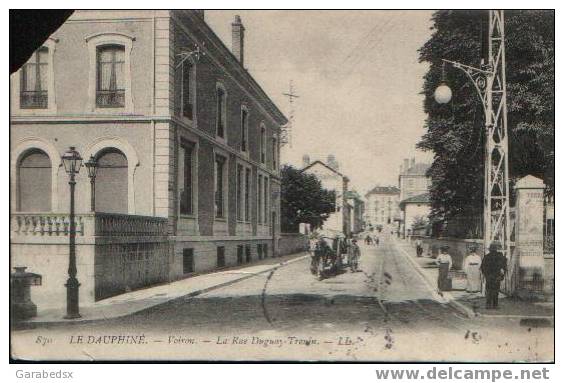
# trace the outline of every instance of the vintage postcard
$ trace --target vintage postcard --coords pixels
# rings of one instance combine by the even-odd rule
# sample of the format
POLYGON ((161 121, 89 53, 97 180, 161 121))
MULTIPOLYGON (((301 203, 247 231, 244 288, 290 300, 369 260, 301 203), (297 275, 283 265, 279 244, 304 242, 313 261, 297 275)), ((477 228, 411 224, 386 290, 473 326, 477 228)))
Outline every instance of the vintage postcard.
POLYGON ((554 307, 555 15, 553 10, 121 10, 10 10, 10 286, 11 358, 15 361, 203 361, 554 362, 554 307))

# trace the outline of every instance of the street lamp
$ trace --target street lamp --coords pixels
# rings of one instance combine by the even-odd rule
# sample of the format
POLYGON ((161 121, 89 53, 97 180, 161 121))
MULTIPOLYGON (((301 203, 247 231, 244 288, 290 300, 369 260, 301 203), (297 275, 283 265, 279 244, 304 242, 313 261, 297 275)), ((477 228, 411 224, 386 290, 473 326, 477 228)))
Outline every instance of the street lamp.
POLYGON ((452 92, 450 88, 447 84, 443 82, 442 84, 437 87, 434 93, 434 97, 436 102, 440 104, 445 104, 449 102, 452 98, 452 92))
POLYGON ((91 211, 94 212, 95 210, 95 181, 97 169, 97 162, 94 156, 91 155, 89 160, 88 161, 84 163, 84 165, 87 169, 89 178, 90 178, 91 190, 91 211))
MULTIPOLYGON (((443 59, 443 65, 448 64, 463 71, 471 81, 478 93, 485 116, 485 147, 484 216, 484 252, 488 249, 490 244, 495 241, 501 243, 504 255, 509 258, 510 254, 509 243, 510 234, 508 164, 508 137, 506 92, 504 14, 503 10, 490 10, 488 26, 488 54, 487 61, 478 68, 443 59)), ((444 68, 443 70, 443 82, 435 89, 434 98, 439 104, 446 104, 452 99, 452 91, 444 82, 444 68)), ((511 282, 506 279, 506 283, 511 282)))
POLYGON ((69 238, 69 255, 68 278, 65 286, 67 290, 67 313, 64 319, 73 319, 80 318, 79 309, 79 288, 80 284, 76 277, 77 273, 76 258, 76 245, 75 204, 74 197, 76 181, 74 176, 79 173, 80 168, 82 164, 82 159, 80 155, 72 145, 68 151, 63 154, 62 158, 62 162, 65 170, 69 176, 70 196, 70 215, 69 219, 70 223, 69 238))

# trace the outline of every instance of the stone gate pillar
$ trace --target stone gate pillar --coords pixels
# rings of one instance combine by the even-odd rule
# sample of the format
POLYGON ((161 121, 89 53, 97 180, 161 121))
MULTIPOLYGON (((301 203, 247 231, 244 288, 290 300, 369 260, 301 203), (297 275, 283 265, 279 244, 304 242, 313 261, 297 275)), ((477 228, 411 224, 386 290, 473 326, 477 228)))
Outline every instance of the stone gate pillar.
POLYGON ((515 265, 516 269, 514 275, 516 279, 515 292, 517 296, 528 299, 542 297, 544 270, 543 241, 543 226, 544 192, 545 186, 542 180, 531 175, 528 175, 518 181, 515 186, 516 191, 515 220, 515 252, 516 260, 515 265))

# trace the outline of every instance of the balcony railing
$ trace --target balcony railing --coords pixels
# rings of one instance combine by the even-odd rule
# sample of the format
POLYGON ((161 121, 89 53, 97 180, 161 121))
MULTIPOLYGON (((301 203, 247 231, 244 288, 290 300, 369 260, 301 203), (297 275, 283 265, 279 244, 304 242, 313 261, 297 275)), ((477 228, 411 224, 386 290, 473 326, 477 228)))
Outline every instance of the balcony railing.
POLYGON ((103 213, 95 213, 95 235, 100 236, 162 236, 167 235, 167 221, 165 218, 134 215, 103 213))
POLYGON ((125 90, 121 89, 122 90, 97 90, 96 95, 96 103, 97 107, 102 108, 107 108, 124 107, 125 103, 125 90))
MULTIPOLYGON (((75 221, 77 238, 86 236, 105 237, 150 237, 167 235, 167 218, 107 213, 90 213, 88 214, 76 214, 75 221)), ((69 235, 70 227, 70 219, 68 214, 36 213, 18 213, 11 214, 11 234, 20 237, 65 237, 69 235)))
POLYGON ((20 97, 20 108, 40 109, 44 109, 48 107, 48 95, 47 91, 22 91, 20 97))

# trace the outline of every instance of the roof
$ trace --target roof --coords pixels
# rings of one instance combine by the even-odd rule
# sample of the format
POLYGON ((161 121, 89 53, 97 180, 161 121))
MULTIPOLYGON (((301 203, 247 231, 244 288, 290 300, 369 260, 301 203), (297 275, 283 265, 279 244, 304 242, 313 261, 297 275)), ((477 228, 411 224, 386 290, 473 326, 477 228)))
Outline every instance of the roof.
POLYGON ((400 189, 394 186, 377 186, 375 187, 365 194, 366 197, 372 194, 400 194, 400 189))
POLYGON ((427 170, 430 168, 430 164, 424 163, 416 163, 411 167, 406 170, 408 171, 403 172, 402 175, 426 175, 427 170))
POLYGON ((430 203, 431 201, 430 197, 430 193, 425 193, 414 196, 405 199, 400 202, 400 208, 404 206, 405 204, 414 203, 420 204, 425 203, 430 203))
POLYGON ((320 164, 328 169, 344 178, 348 178, 347 177, 338 171, 334 169, 320 160, 316 160, 301 170, 303 172, 314 166, 316 164, 320 164))

